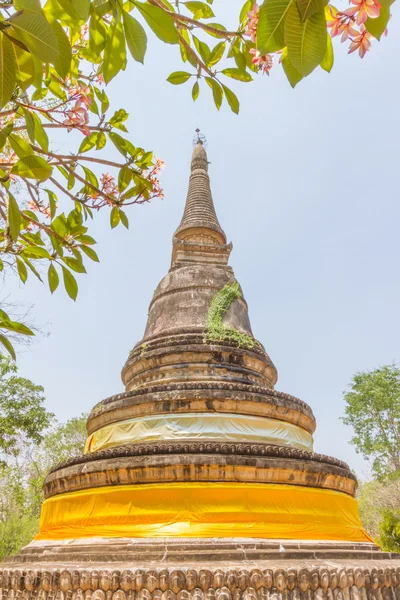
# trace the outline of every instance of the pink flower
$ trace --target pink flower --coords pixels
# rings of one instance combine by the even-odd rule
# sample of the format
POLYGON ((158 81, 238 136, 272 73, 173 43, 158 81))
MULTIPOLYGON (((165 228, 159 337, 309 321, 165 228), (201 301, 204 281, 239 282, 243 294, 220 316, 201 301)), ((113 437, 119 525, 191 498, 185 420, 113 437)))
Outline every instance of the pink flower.
POLYGON ((119 192, 118 188, 115 182, 115 180, 113 176, 107 173, 103 173, 100 179, 101 185, 101 191, 105 194, 113 196, 117 196, 119 192))
POLYGON ((76 128, 86 135, 89 135, 90 131, 87 125, 89 122, 89 117, 86 105, 82 103, 78 100, 72 108, 68 110, 64 113, 67 118, 64 120, 64 124, 71 128, 76 128))
POLYGON ((269 72, 273 65, 273 57, 269 54, 261 55, 259 51, 255 49, 250 49, 250 52, 253 56, 252 60, 252 64, 258 66, 258 70, 265 74, 269 75, 269 72))
POLYGON ((248 12, 247 17, 248 15, 248 20, 246 25, 245 34, 250 36, 252 43, 256 43, 257 28, 258 20, 259 7, 256 2, 253 6, 252 11, 248 12))
POLYGON ((356 23, 358 25, 364 24, 368 17, 373 18, 377 18, 380 14, 380 10, 381 6, 378 0, 350 0, 354 6, 339 14, 342 14, 351 17, 355 17, 356 23))
POLYGON ((336 36, 341 34, 341 41, 342 43, 348 39, 348 37, 357 36, 360 32, 354 28, 353 19, 350 17, 341 13, 337 13, 332 20, 328 21, 327 25, 331 30, 330 34, 332 38, 336 37, 336 36))
POLYGON ((370 43, 371 36, 366 29, 363 29, 358 36, 352 39, 348 53, 351 53, 357 50, 359 51, 359 55, 362 59, 368 50, 369 50, 371 46, 371 41, 370 43))

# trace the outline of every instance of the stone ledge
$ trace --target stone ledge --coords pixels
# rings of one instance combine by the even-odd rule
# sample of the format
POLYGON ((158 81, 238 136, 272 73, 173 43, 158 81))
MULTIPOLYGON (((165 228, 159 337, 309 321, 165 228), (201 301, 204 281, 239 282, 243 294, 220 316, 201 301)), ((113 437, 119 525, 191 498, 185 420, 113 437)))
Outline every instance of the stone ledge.
POLYGON ((186 443, 172 442, 167 444, 154 442, 155 443, 125 445, 94 452, 67 460, 60 463, 49 472, 53 473, 64 468, 94 461, 126 457, 171 454, 213 454, 254 456, 308 460, 338 467, 348 472, 347 476, 355 481, 357 480, 346 463, 338 459, 321 454, 301 450, 284 446, 263 444, 229 443, 207 442, 191 442, 186 443))
POLYGON ((387 559, 366 565, 321 565, 310 563, 287 565, 282 560, 280 565, 271 565, 267 568, 247 568, 223 566, 219 568, 175 568, 127 569, 125 564, 117 569, 101 565, 73 566, 53 569, 51 564, 40 570, 30 565, 0 570, 0 597, 9 600, 19 599, 62 600, 261 600, 276 598, 291 600, 395 600, 400 597, 400 559, 387 559))
POLYGON ((220 381, 222 382, 198 382, 192 383, 188 382, 172 383, 164 385, 148 386, 127 392, 120 393, 107 398, 95 405, 92 411, 93 417, 99 409, 114 402, 138 396, 162 392, 178 391, 217 390, 232 392, 246 392, 252 394, 257 394, 280 400, 286 400, 300 408, 305 414, 314 420, 314 416, 311 409, 307 403, 297 398, 286 393, 270 389, 266 387, 248 384, 242 384, 220 381))

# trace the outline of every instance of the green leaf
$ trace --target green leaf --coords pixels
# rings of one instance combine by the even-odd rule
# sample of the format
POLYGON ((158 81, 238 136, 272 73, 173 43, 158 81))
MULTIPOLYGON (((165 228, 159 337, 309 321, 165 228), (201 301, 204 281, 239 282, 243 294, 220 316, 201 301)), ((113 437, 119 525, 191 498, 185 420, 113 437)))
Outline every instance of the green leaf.
MULTIPOLYGON (((96 176, 91 170, 86 167, 82 165, 81 165, 83 170, 85 174, 85 178, 87 182, 96 188, 100 187, 99 186, 98 180, 96 176)), ((86 186, 86 193, 91 193, 92 189, 88 186, 86 186)))
POLYGON ((37 246, 26 246, 22 252, 23 257, 39 259, 41 258, 50 259, 51 257, 49 253, 45 248, 37 246))
POLYGON ((221 60, 223 56, 225 51, 226 45, 225 41, 222 41, 214 47, 210 54, 207 62, 207 66, 212 66, 216 64, 221 60))
POLYGON ((247 19, 247 13, 250 12, 254 4, 253 0, 246 0, 240 12, 239 19, 239 23, 243 23, 248 20, 247 19))
POLYGON ((22 13, 15 13, 9 20, 15 33, 34 55, 42 61, 46 63, 50 63, 55 64, 59 55, 59 51, 57 39, 53 29, 45 17, 43 13, 32 12, 24 10, 22 13))
POLYGON ((15 57, 10 40, 2 33, 0 33, 0 109, 4 107, 10 100, 16 84, 16 62, 15 57))
POLYGON ((25 119, 26 127, 27 132, 30 140, 33 143, 35 143, 35 129, 33 116, 31 112, 25 109, 23 109, 23 114, 25 119))
POLYGON ((249 82, 253 80, 250 74, 246 71, 242 71, 241 69, 235 68, 227 68, 223 70, 222 69, 222 74, 239 81, 245 82, 249 82))
POLYGON ((215 17, 215 15, 210 7, 206 4, 202 2, 198 1, 189 1, 184 3, 186 7, 191 11, 195 20, 198 20, 204 18, 211 18, 215 17))
POLYGON ((121 22, 118 21, 113 23, 109 28, 107 32, 107 38, 104 53, 103 71, 104 79, 107 84, 116 76, 121 69, 124 70, 126 63, 126 55, 125 38, 121 22))
POLYGON ((60 23, 55 20, 48 19, 50 20, 50 24, 57 40, 58 47, 59 53, 57 58, 54 64, 54 66, 59 76, 64 79, 68 74, 70 69, 72 58, 72 51, 70 42, 67 35, 64 30, 60 23))
POLYGON ((76 179, 74 174, 74 170, 72 168, 71 170, 73 171, 68 174, 67 189, 70 190, 75 186, 76 179))
POLYGON ((334 53, 332 41, 331 37, 328 32, 327 35, 327 47, 325 56, 320 65, 325 71, 330 72, 333 66, 334 62, 334 53))
POLYGON ((308 17, 322 9, 328 4, 328 0, 296 0, 297 2, 298 9, 300 13, 301 19, 302 22, 306 21, 308 17))
POLYGON ((97 88, 95 88, 95 93, 98 99, 101 103, 102 111, 103 115, 108 109, 109 105, 109 101, 107 96, 104 90, 101 91, 97 88))
POLYGON ((47 134, 44 128, 38 115, 33 112, 32 115, 34 123, 34 136, 37 142, 41 148, 47 152, 49 147, 49 142, 47 134))
POLYGON ((134 60, 143 64, 147 46, 147 36, 145 31, 141 24, 127 12, 123 10, 122 14, 123 18, 123 22, 127 46, 134 60))
POLYGON ((79 148, 78 153, 79 154, 86 152, 95 146, 97 141, 98 133, 99 132, 92 132, 90 135, 85 137, 82 142, 79 148))
POLYGON ((0 150, 3 148, 7 140, 8 136, 12 130, 13 128, 13 123, 9 123, 4 127, 0 131, 0 150))
POLYGON ((66 267, 62 266, 63 279, 65 288, 69 297, 75 301, 78 293, 78 286, 75 278, 72 274, 66 267))
POLYGON ((226 86, 222 84, 221 84, 225 94, 226 98, 231 109, 235 114, 239 114, 239 101, 237 97, 232 90, 231 90, 226 86))
POLYGON ((15 6, 17 10, 28 10, 32 12, 41 13, 41 6, 39 0, 16 0, 15 2, 15 6))
POLYGON ((116 206, 114 206, 111 211, 110 216, 110 221, 111 227, 112 229, 116 227, 119 224, 120 220, 120 211, 118 207, 116 206))
POLYGON ((142 3, 134 1, 133 3, 137 7, 149 26, 158 38, 165 43, 174 44, 178 44, 178 35, 172 17, 163 10, 157 6, 142 3))
POLYGON ((75 11, 80 19, 86 21, 88 18, 90 10, 90 4, 91 6, 90 0, 70 0, 73 6, 75 11))
MULTIPOLYGON (((85 22, 89 16, 90 4, 90 0, 58 0, 58 2, 69 16, 75 21, 81 21, 85 22)), ((79 23, 76 24, 79 25, 79 23)))
POLYGON ((51 219, 54 219, 56 213, 57 205, 57 198, 54 192, 50 190, 47 189, 45 190, 48 195, 50 207, 50 213, 51 219))
POLYGON ((59 215, 51 222, 51 227, 58 235, 59 236, 63 238, 68 232, 68 228, 67 221, 64 214, 63 213, 59 215))
POLYGON ((369 33, 379 40, 385 31, 390 18, 390 6, 392 2, 389 0, 380 0, 381 7, 379 17, 375 18, 367 18, 365 23, 365 27, 369 33))
POLYGON ((220 109, 223 99, 223 91, 220 84, 214 79, 209 77, 205 77, 205 79, 210 88, 212 89, 214 102, 218 110, 220 109))
POLYGON ((15 351, 11 343, 4 335, 0 334, 0 342, 9 353, 13 359, 14 360, 16 360, 16 356, 15 351))
POLYGON ((33 155, 33 151, 30 144, 25 141, 22 137, 16 134, 10 134, 8 138, 10 145, 14 151, 16 155, 20 158, 22 158, 29 155, 33 155))
POLYGON ((129 221, 127 216, 125 212, 121 209, 120 210, 120 218, 122 223, 126 229, 129 229, 129 221))
POLYGON ((21 260, 17 257, 16 261, 17 263, 17 268, 19 276, 22 282, 25 283, 27 279, 28 275, 28 273, 25 265, 22 260, 21 260))
POLYGON ((131 182, 133 174, 132 171, 128 165, 125 165, 120 169, 118 177, 118 188, 121 192, 125 190, 131 182))
POLYGON ((198 39, 196 36, 193 36, 193 40, 196 48, 200 55, 203 61, 203 62, 207 64, 211 54, 211 51, 207 44, 198 39))
POLYGON ((93 13, 90 20, 89 29, 89 46, 92 51, 98 56, 104 50, 106 42, 107 35, 107 31, 102 19, 98 17, 96 13, 93 13))
POLYGON ((107 139, 105 134, 103 131, 99 131, 101 132, 98 132, 96 143, 96 150, 100 150, 105 147, 107 139))
POLYGON ((290 60, 292 64, 301 75, 306 76, 310 74, 322 61, 326 53, 327 42, 325 13, 323 9, 313 14, 303 24, 296 4, 292 3, 287 15, 285 22, 285 42, 287 46, 290 60))
POLYGON ((48 270, 48 280, 49 288, 52 294, 53 294, 56 289, 58 288, 59 282, 59 277, 57 271, 52 263, 51 263, 48 270))
POLYGON ((200 92, 200 87, 198 82, 197 79, 193 86, 192 91, 192 97, 194 101, 197 100, 198 97, 200 92))
POLYGON ((79 236, 79 241, 83 244, 88 245, 92 245, 96 244, 96 241, 91 236, 87 235, 83 235, 79 236))
POLYGON ((31 329, 21 323, 0 317, 0 329, 5 329, 9 331, 12 331, 19 334, 32 336, 34 335, 31 329))
POLYGON ((284 46, 284 24, 289 8, 294 0, 265 0, 260 7, 257 29, 257 47, 262 55, 279 50, 284 46))
POLYGON ((189 73, 181 71, 177 71, 170 74, 170 75, 167 79, 167 81, 171 83, 171 84, 178 85, 185 83, 192 75, 189 73))
POLYGON ((111 132, 108 134, 110 139, 118 150, 125 156, 129 155, 133 156, 136 150, 132 143, 115 132, 111 132))
POLYGON ((69 268, 76 272, 81 273, 86 273, 86 270, 81 261, 76 258, 70 257, 66 257, 62 260, 66 263, 69 268))
POLYGON ((293 89, 303 78, 303 77, 294 67, 291 62, 286 48, 283 49, 282 56, 282 66, 289 82, 293 89))
POLYGON ((19 207, 15 198, 11 193, 9 193, 8 208, 8 222, 10 233, 11 238, 15 241, 17 240, 20 232, 21 222, 21 215, 19 207))
POLYGON ((99 262, 99 260, 97 254, 92 248, 85 246, 81 245, 80 248, 92 261, 99 262))
POLYGON ((25 263, 38 279, 42 282, 43 282, 41 277, 40 275, 32 263, 26 258, 24 258, 25 263))
MULTIPOLYGON (((26 90, 31 84, 35 85, 35 80, 39 81, 39 75, 35 69, 35 62, 32 55, 28 52, 24 50, 16 44, 12 44, 16 65, 16 78, 22 90, 26 90)), ((41 76, 40 81, 41 83, 41 76)))
POLYGON ((52 173, 52 168, 46 160, 41 157, 34 155, 29 155, 20 159, 11 169, 11 173, 22 177, 34 179, 41 181, 48 179, 52 173))
POLYGON ((118 109, 114 114, 109 120, 109 124, 115 126, 127 120, 129 116, 129 115, 125 109, 118 109))

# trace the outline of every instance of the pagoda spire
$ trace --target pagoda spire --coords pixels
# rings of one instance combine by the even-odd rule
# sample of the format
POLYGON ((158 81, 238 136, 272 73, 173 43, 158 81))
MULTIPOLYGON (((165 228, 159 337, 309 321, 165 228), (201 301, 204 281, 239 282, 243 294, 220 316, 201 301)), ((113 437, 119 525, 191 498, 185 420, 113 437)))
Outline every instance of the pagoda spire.
POLYGON ((219 223, 216 213, 212 196, 208 171, 208 159, 202 138, 198 137, 197 142, 192 155, 191 166, 191 171, 188 190, 184 212, 181 222, 175 234, 178 238, 183 239, 182 233, 194 229, 208 229, 216 232, 221 239, 221 243, 226 243, 226 236, 219 223))
POLYGON ((182 260, 193 262, 204 262, 202 257, 205 248, 208 256, 211 250, 220 257, 218 261, 226 264, 232 247, 227 241, 226 235, 219 222, 216 212, 212 195, 208 170, 208 158, 204 145, 205 137, 198 135, 192 156, 188 190, 183 216, 181 222, 174 235, 173 244, 172 265, 182 260), (200 252, 199 244, 204 249, 200 252))

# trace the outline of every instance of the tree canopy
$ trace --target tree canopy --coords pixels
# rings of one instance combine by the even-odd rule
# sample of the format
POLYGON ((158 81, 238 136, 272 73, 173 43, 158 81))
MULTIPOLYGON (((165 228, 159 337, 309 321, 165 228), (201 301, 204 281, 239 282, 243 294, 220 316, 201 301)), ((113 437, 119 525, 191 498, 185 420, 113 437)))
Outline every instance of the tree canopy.
MULTIPOLYGON (((250 83, 258 73, 267 74, 281 65, 292 87, 319 67, 329 72, 335 62, 331 38, 340 35, 342 42, 350 41, 349 53, 357 50, 362 57, 369 48, 372 38, 381 39, 390 16, 390 0, 352 0, 349 9, 340 11, 326 0, 265 0, 259 5, 251 0, 245 2, 237 18, 237 26, 232 31, 216 20, 211 0, 202 1, 134 0, 46 0, 42 5, 40 0, 8 0, 0 6, 0 271, 16 273, 24 284, 32 277, 45 281, 53 294, 62 282, 68 295, 75 301, 78 293, 77 274, 86 273, 85 261, 98 261, 89 224, 101 208, 110 210, 110 227, 130 226, 126 208, 163 196, 158 175, 164 162, 126 136, 128 112, 122 107, 110 114, 106 86, 126 68, 128 59, 144 64, 148 42, 155 38, 175 47, 185 69, 169 74, 168 81, 175 85, 190 82, 193 101, 197 99, 201 88, 208 88, 217 110, 225 102, 235 114, 239 112, 239 99, 230 86, 230 81, 250 83), (52 136, 57 131, 65 134, 75 130, 83 136, 80 142, 68 155, 59 151, 52 136), (107 160, 106 145, 111 144, 120 154, 120 160, 107 160)), ((15 353, 10 334, 33 335, 32 330, 0 309, 0 343, 15 358, 15 353)))
POLYGON ((41 506, 43 500, 42 485, 49 470, 59 462, 82 453, 86 437, 86 414, 73 419, 64 424, 58 424, 53 417, 50 426, 41 442, 37 444, 30 443, 26 440, 20 445, 20 453, 18 457, 9 456, 0 468, 0 560, 5 557, 19 552, 22 547, 30 542, 38 530, 41 506))
POLYGON ((361 453, 366 459, 371 459, 373 471, 376 477, 382 477, 400 470, 400 369, 394 365, 387 365, 374 370, 358 373, 354 377, 350 386, 350 391, 343 394, 346 403, 344 423, 352 426, 354 433, 351 443, 355 446, 357 452, 361 453))
POLYGON ((44 431, 48 428, 53 417, 43 406, 44 398, 44 391, 42 387, 35 384, 28 379, 18 376, 18 370, 16 364, 10 359, 0 354, 0 456, 11 455, 17 456, 20 452, 21 446, 24 442, 38 443, 42 441, 44 431))

